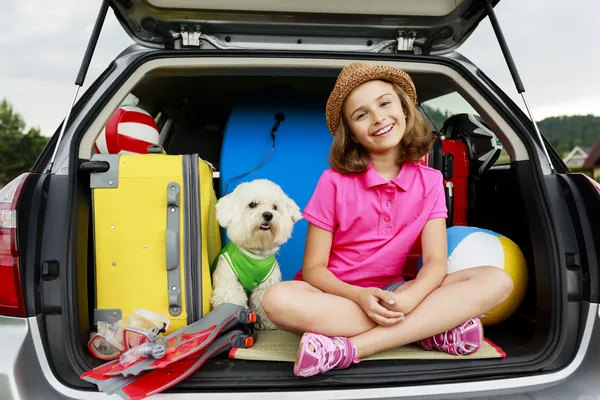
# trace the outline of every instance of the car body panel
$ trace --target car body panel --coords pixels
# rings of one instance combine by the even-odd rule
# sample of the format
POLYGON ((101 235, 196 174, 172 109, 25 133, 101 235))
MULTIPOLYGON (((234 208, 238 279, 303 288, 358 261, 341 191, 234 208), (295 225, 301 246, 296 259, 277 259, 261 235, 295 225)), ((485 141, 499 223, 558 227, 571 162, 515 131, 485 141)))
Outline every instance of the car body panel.
MULTIPOLYGON (((600 308, 595 303, 584 303, 586 324, 581 335, 581 344, 575 356, 566 367, 558 371, 535 376, 447 384, 343 390, 282 392, 255 392, 241 393, 237 391, 216 393, 165 393, 155 396, 156 399, 175 399, 179 400, 208 398, 247 399, 259 399, 263 400, 287 398, 350 399, 433 398, 437 399, 488 398, 511 400, 521 399, 525 393, 528 399, 548 399, 583 398, 596 399, 600 391, 600 360, 597 355, 600 354, 600 308)), ((106 399, 113 398, 103 393, 75 390, 64 385, 53 376, 42 342, 40 330, 43 326, 41 317, 33 317, 26 319, 0 317, 0 331, 7 333, 0 345, 0 354, 6 355, 0 361, 0 392, 8 395, 7 399, 31 399, 35 398, 54 399, 106 399)))
MULTIPOLYGON (((364 39, 395 39, 402 34, 420 47, 433 54, 442 54, 456 49, 472 32, 485 14, 485 2, 473 0, 373 0, 366 2, 359 0, 334 1, 312 0, 265 0, 251 1, 229 0, 222 1, 210 0, 113 0, 110 4, 125 31, 135 41, 148 47, 161 48, 174 46, 173 39, 181 39, 181 35, 185 35, 186 42, 196 43, 198 39, 228 34, 233 45, 239 40, 238 35, 258 35, 264 38, 276 35, 295 36, 294 40, 313 40, 318 37, 331 39, 349 36, 364 39)), ((494 0, 491 4, 496 5, 499 0, 494 0)))

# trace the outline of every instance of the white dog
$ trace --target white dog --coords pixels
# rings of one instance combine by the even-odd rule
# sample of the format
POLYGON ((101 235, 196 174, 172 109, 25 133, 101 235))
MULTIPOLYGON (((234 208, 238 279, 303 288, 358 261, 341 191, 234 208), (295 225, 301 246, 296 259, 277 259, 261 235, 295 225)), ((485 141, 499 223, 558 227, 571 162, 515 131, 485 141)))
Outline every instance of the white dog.
POLYGON ((275 325, 268 319, 262 307, 262 297, 266 288, 282 280, 280 268, 275 256, 281 245, 291 238, 294 224, 302 218, 299 208, 293 200, 288 197, 278 185, 267 179, 257 179, 250 182, 241 183, 233 192, 219 199, 216 205, 216 216, 219 223, 227 232, 228 242, 213 262, 212 275, 213 294, 210 301, 213 308, 223 303, 230 303, 250 308, 263 319, 258 329, 269 330, 276 329, 275 325))

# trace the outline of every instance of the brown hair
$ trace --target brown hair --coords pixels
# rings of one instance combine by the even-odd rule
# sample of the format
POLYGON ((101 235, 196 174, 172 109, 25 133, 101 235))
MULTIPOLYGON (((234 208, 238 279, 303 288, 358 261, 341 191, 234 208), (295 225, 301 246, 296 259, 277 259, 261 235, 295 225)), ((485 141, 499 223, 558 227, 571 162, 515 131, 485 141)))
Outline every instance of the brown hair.
MULTIPOLYGON (((389 82, 399 97, 406 117, 406 129, 399 145, 401 150, 397 166, 407 161, 412 162, 417 161, 429 152, 435 141, 430 124, 426 122, 406 93, 396 84, 389 82)), ((332 169, 342 173, 359 173, 366 170, 369 160, 368 152, 361 144, 353 140, 351 132, 342 112, 340 118, 340 123, 334 138, 329 154, 329 162, 332 169)))

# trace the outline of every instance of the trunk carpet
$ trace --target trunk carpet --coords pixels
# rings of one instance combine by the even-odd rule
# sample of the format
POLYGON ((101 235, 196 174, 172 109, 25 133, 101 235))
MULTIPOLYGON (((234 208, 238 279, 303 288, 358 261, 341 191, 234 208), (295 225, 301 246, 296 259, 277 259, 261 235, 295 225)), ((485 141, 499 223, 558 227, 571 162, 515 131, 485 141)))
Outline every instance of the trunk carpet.
MULTIPOLYGON (((257 338, 255 344, 251 347, 246 349, 234 348, 229 352, 229 358, 247 360, 264 361, 295 362, 296 355, 300 339, 300 336, 285 331, 277 330, 275 331, 261 331, 257 333, 257 338)), ((442 360, 455 359, 476 359, 505 358, 506 356, 503 350, 486 338, 480 350, 473 354, 466 356, 455 356, 439 351, 427 351, 422 349, 416 345, 408 345, 376 354, 364 359, 363 361, 373 360, 396 359, 442 360)))

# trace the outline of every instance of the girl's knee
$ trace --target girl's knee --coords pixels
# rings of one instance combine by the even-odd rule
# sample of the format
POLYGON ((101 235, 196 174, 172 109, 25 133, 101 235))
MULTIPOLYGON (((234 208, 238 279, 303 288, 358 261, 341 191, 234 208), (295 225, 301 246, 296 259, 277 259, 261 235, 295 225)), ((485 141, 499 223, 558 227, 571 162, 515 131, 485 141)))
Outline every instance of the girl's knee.
POLYGON ((298 298, 301 297, 301 293, 306 291, 308 284, 296 281, 284 281, 273 285, 266 289, 262 299, 262 305, 264 310, 268 316, 280 314, 293 307, 298 304, 298 298))
POLYGON ((487 293, 494 293, 502 302, 509 296, 513 289, 513 281, 510 275, 500 268, 493 266, 478 266, 454 272, 446 276, 442 285, 444 285, 468 280, 469 281, 477 281, 477 287, 484 288, 487 293))
POLYGON ((514 283, 511 276, 503 270, 496 268, 498 270, 495 274, 494 280, 496 281, 496 284, 500 293, 501 301, 503 301, 507 299, 511 293, 514 287, 514 283))
POLYGON ((497 301, 502 302, 508 298, 512 291, 514 285, 511 276, 502 269, 497 267, 489 266, 479 267, 474 269, 484 283, 484 286, 491 292, 497 294, 495 295, 500 299, 497 301))
POLYGON ((263 309, 268 315, 274 312, 278 305, 282 302, 285 297, 283 295, 285 291, 286 282, 281 282, 273 285, 267 288, 264 293, 262 299, 262 305, 263 309))

